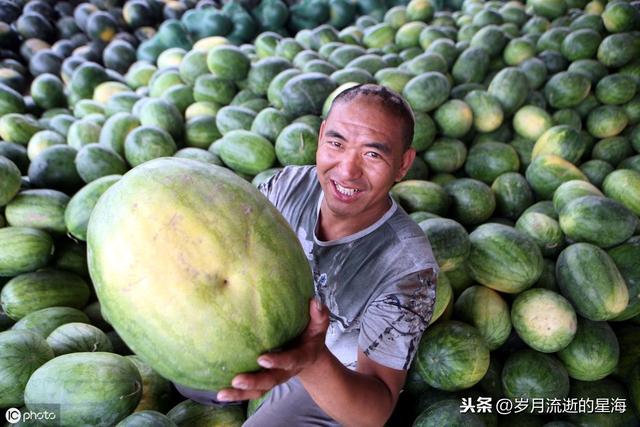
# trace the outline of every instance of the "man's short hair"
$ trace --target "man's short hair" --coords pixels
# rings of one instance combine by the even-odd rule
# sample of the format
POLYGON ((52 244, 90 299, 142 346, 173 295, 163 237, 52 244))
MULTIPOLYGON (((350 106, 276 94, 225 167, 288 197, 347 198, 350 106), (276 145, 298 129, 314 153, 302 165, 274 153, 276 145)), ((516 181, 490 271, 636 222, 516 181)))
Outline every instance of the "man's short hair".
POLYGON ((328 117, 334 105, 341 103, 349 102, 359 97, 365 97, 376 102, 390 114, 397 118, 402 127, 403 150, 407 150, 411 145, 413 139, 415 122, 414 116, 410 106, 398 93, 384 86, 367 83, 354 86, 343 91, 335 97, 327 116, 328 117))

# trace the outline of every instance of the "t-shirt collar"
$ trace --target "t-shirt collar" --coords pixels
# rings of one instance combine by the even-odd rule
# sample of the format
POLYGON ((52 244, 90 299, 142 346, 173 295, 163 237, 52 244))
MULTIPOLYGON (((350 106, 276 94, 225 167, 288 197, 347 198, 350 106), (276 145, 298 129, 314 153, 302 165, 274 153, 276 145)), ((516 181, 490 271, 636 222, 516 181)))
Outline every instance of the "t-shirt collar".
POLYGON ((316 215, 315 224, 313 230, 313 237, 316 244, 320 246, 330 246, 348 243, 365 236, 373 232, 385 223, 397 210, 397 204, 392 197, 388 196, 391 201, 391 206, 378 220, 366 228, 347 236, 338 239, 327 241, 318 240, 317 234, 319 223, 319 217, 321 205, 325 194, 321 191, 320 192, 316 208, 316 215))

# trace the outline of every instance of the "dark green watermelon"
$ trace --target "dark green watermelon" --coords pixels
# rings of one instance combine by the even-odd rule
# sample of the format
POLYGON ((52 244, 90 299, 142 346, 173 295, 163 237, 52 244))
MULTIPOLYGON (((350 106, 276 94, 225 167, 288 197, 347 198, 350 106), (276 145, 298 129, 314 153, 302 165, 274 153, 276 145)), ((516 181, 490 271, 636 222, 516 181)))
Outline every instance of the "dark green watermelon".
POLYGON ((435 257, 441 272, 449 271, 459 267, 468 257, 470 249, 470 243, 468 234, 462 225, 453 220, 445 218, 433 218, 420 222, 419 225, 428 238, 435 257))
POLYGON ((487 371, 489 364, 489 350, 486 346, 483 339, 476 329, 469 325, 458 321, 448 321, 429 327, 421 339, 416 358, 416 367, 418 371, 428 384, 439 389, 451 391, 467 388, 479 382, 487 371))
POLYGON ((448 209, 450 201, 448 196, 443 188, 439 185, 429 181, 419 180, 407 180, 396 184, 391 190, 391 194, 401 205, 408 212, 423 211, 432 213, 438 215, 445 215, 448 209))
POLYGON ((503 345, 509 337, 512 327, 508 305, 498 292, 484 286, 471 286, 462 291, 456 300, 454 306, 454 312, 457 318, 477 328, 489 349, 494 350, 503 345))
POLYGON ((512 293, 517 293, 530 287, 536 282, 542 273, 543 265, 541 252, 535 242, 525 234, 512 227, 494 223, 487 223, 478 227, 470 234, 471 244, 471 251, 467 263, 470 275, 478 282, 493 289, 503 292, 512 293))
POLYGON ((529 400, 533 398, 562 399, 567 397, 570 387, 568 374, 561 362, 553 356, 531 350, 520 350, 510 355, 505 362, 502 372, 502 383, 505 396, 512 399, 521 398, 529 400))
POLYGON ((13 319, 18 320, 31 313, 44 308, 57 306, 72 307, 81 309, 85 307, 89 299, 90 293, 89 285, 80 277, 72 273, 50 269, 42 269, 34 272, 18 275, 5 284, 0 295, 2 310, 13 319))
POLYGON ((629 299, 628 289, 622 276, 610 256, 603 250, 588 243, 576 243, 569 246, 560 253, 556 265, 556 277, 558 285, 562 293, 572 304, 578 314, 590 320, 597 321, 608 320, 620 315, 627 306, 629 299))
POLYGON ((615 334, 607 322, 594 322, 578 316, 578 327, 574 338, 566 347, 557 353, 567 370, 570 377, 583 381, 593 381, 601 379, 613 372, 619 360, 619 345, 615 334))
POLYGON ((24 404, 24 390, 30 376, 42 365, 54 357, 54 353, 43 337, 29 331, 11 331, 0 332, 0 372, 2 372, 2 382, 0 398, 0 406, 4 408, 13 407, 18 407, 24 404))
POLYGON ((142 391, 142 383, 139 373, 133 364, 124 357, 111 353, 102 352, 88 353, 63 354, 42 365, 30 378, 25 390, 25 402, 29 410, 36 412, 44 411, 55 404, 59 409, 59 417, 57 421, 64 425, 89 425, 102 426, 113 425, 131 413, 139 401, 142 391), (78 382, 76 378, 91 378, 91 381, 78 382))
POLYGON ((77 322, 72 322, 60 326, 51 332, 47 338, 47 342, 57 356, 64 354, 84 352, 111 352, 113 349, 111 342, 105 333, 93 325, 77 322))

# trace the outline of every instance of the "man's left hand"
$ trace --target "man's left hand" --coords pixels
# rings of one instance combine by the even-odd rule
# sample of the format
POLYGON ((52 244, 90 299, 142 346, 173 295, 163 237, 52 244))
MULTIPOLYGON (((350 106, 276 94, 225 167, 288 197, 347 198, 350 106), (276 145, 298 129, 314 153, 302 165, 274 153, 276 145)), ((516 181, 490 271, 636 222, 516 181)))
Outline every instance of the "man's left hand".
POLYGON ((313 299, 310 302, 310 319, 308 325, 301 335, 297 338, 292 347, 280 352, 267 353, 262 355, 258 358, 258 364, 265 369, 255 373, 247 373, 236 375, 232 381, 232 388, 227 388, 219 391, 217 397, 218 401, 233 401, 253 399, 258 398, 277 385, 285 382, 313 364, 323 352, 329 352, 325 345, 325 337, 329 322, 328 309, 317 300, 313 299))

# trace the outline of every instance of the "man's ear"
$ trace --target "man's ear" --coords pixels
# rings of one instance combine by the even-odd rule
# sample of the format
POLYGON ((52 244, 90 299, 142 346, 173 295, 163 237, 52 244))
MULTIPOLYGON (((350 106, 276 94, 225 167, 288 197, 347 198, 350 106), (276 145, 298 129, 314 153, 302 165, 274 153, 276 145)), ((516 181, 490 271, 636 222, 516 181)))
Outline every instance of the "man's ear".
POLYGON ((318 140, 322 138, 324 131, 324 130, 326 123, 326 119, 321 122, 320 130, 319 128, 318 140))
MULTIPOLYGON (((319 148, 320 144, 320 140, 322 139, 324 133, 324 129, 326 124, 326 120, 323 120, 320 127, 318 136, 317 137, 317 145, 319 148)), ((316 164, 318 163, 318 159, 317 157, 320 151, 319 149, 316 149, 316 164)))
POLYGON ((416 151, 412 146, 403 153, 400 168, 397 173, 395 181, 398 182, 406 175, 412 164, 416 156, 416 151))

